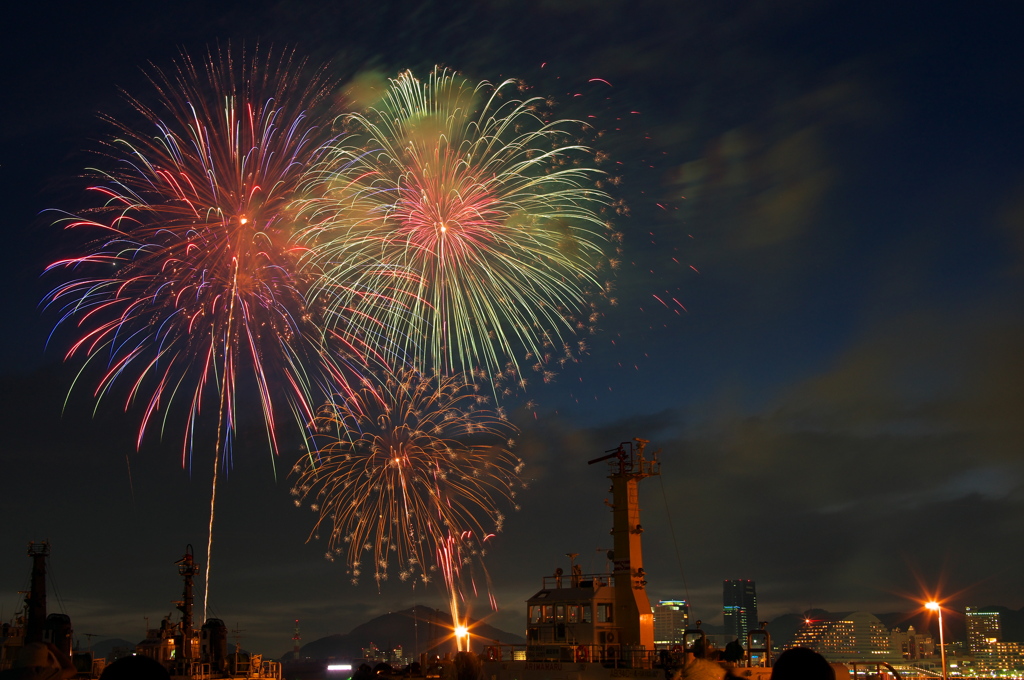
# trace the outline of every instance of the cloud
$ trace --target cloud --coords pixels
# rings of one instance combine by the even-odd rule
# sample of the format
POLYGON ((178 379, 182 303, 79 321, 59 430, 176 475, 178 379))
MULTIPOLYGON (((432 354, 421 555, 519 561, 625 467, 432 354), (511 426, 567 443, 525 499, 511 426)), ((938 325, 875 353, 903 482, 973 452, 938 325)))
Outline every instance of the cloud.
POLYGON ((871 328, 819 373, 779 391, 775 399, 753 413, 726 405, 712 411, 683 438, 666 446, 682 455, 664 458, 667 497, 681 500, 674 507, 701 527, 696 574, 690 581, 737 576, 755 578, 770 588, 761 598, 767 610, 777 612, 786 605, 866 608, 873 602, 898 607, 901 597, 915 595, 918 578, 934 584, 945 578, 969 588, 966 596, 1018 605, 1024 600, 1024 589, 1000 579, 996 590, 989 578, 992 565, 1018 563, 1024 538, 1024 434, 1019 413, 1024 412, 1024 366, 1019 349, 1024 343, 1024 328, 1011 321, 972 319, 952 328, 945 314, 920 312, 871 328))
POLYGON ((823 209, 838 181, 848 171, 838 151, 838 140, 854 126, 872 118, 878 107, 867 104, 874 98, 862 77, 841 72, 833 82, 780 101, 764 109, 746 108, 749 119, 730 129, 714 132, 715 119, 704 120, 688 134, 703 146, 699 155, 681 163, 673 172, 670 187, 682 192, 690 221, 709 224, 721 235, 713 242, 730 250, 757 250, 789 243, 825 226, 823 209))
POLYGON ((997 218, 997 224, 1011 247, 1014 259, 1009 269, 1009 275, 1019 279, 1024 273, 1024 177, 1017 180, 1001 206, 997 218))

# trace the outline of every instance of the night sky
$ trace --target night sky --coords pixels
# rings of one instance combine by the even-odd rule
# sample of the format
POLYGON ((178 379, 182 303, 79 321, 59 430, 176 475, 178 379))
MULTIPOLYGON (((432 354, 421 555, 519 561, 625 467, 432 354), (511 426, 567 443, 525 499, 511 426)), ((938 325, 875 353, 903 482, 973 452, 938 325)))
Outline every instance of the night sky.
MULTIPOLYGON (((330 67, 342 83, 368 69, 425 73, 436 63, 458 69, 472 80, 522 78, 568 117, 588 117, 605 132, 594 144, 611 155, 630 214, 617 218, 625 250, 614 297, 583 359, 509 404, 529 485, 486 558, 500 610, 490 622, 516 633, 526 628, 522 602, 574 551, 586 572, 603 570, 611 543, 606 468, 585 463, 635 436, 662 450, 663 475, 640 484, 650 598, 688 598, 696 618, 720 623, 722 579, 756 579, 762 619, 809 609, 911 611, 927 592, 950 598, 949 604, 1024 606, 1024 168, 1024 98, 1019 44, 1020 8, 1013 3, 676 2, 553 0, 490 0, 471 3, 298 2, 138 3, 126 11, 85 3, 36 3, 4 17, 0 178, 4 201, 2 392, 0 614, 9 620, 29 579, 28 541, 49 539, 53 545, 51 609, 70 613, 77 632, 140 639, 181 593, 174 563, 191 542, 204 562, 211 457, 198 450, 191 470, 182 469, 178 432, 134 446, 138 418, 110 402, 94 415, 87 388, 63 403, 76 367, 61 364, 68 337, 45 343, 55 318, 38 307, 53 280, 39 276, 64 246, 48 208, 77 209, 83 199, 82 171, 108 129, 97 115, 127 112, 120 89, 144 99, 151 91, 140 68, 221 43, 287 47, 330 67)), ((242 427, 230 476, 221 484, 214 544, 210 613, 243 630, 243 645, 275 656, 291 648, 293 619, 300 619, 304 641, 345 631, 377 614, 421 604, 444 608, 440 590, 392 582, 379 592, 370 578, 353 587, 341 563, 324 560, 325 540, 307 542, 315 514, 292 503, 288 473, 302 443, 296 437, 274 461, 258 429, 242 427)), ((472 615, 490 614, 482 597, 472 615)))

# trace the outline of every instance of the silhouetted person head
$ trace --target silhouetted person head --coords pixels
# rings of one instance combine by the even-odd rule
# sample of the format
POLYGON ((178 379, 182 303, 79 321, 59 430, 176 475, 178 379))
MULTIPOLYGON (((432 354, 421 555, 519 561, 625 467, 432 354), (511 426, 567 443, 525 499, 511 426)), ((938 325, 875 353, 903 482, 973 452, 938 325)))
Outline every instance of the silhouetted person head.
POLYGON ((836 680, 834 670, 823 656, 808 648, 798 647, 784 651, 774 663, 771 675, 771 680, 836 680))
POLYGON ((363 662, 356 670, 351 680, 371 680, 374 676, 373 671, 369 665, 363 662))
POLYGON ((100 680, 169 680, 170 676, 166 668, 154 659, 141 655, 133 655, 118 659, 107 666, 100 675, 100 680))
POLYGON ((723 660, 734 663, 742 660, 744 656, 744 648, 737 638, 726 644, 722 657, 723 660))

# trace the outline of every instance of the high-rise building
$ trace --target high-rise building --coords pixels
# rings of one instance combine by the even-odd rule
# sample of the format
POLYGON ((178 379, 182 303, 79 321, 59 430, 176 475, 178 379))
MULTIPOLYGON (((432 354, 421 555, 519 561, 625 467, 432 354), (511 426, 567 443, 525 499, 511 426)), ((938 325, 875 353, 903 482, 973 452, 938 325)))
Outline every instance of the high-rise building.
POLYGON ((987 651, 993 643, 1001 642, 1001 628, 1000 615, 998 611, 976 607, 965 607, 965 615, 969 652, 974 655, 987 651))
POLYGON ((724 625, 725 635, 734 639, 738 639, 745 644, 747 631, 759 629, 756 597, 755 582, 748 579, 724 580, 723 597, 724 625))
POLYGON ((653 607, 654 625, 654 644, 677 645, 683 643, 683 633, 689 625, 689 604, 684 600, 662 600, 653 607))

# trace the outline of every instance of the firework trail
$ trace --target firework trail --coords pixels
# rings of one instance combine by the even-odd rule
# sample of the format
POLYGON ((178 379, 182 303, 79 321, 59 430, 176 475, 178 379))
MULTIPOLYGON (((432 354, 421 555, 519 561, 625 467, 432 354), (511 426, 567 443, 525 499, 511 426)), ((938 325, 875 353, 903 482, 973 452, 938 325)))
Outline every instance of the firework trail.
POLYGON ((79 334, 64 358, 84 360, 76 384, 87 368, 98 367, 97 405, 123 385, 125 406, 140 402, 143 407, 137 442, 158 422, 161 433, 179 415, 184 418, 182 464, 190 466, 194 437, 203 407, 217 410, 217 430, 210 518, 210 542, 219 467, 230 462, 239 393, 256 392, 270 448, 276 454, 280 415, 285 412, 307 423, 323 397, 319 385, 334 380, 345 386, 344 361, 330 362, 315 344, 320 335, 313 323, 317 311, 305 302, 306 283, 295 272, 299 253, 292 243, 293 217, 288 207, 295 198, 305 167, 326 138, 311 111, 329 104, 330 84, 321 73, 304 74, 305 63, 287 52, 262 58, 229 49, 209 52, 198 65, 184 53, 170 71, 152 67, 148 75, 157 95, 155 107, 129 96, 129 102, 142 119, 140 127, 108 119, 117 130, 105 145, 106 169, 90 171, 98 183, 90 189, 100 202, 91 211, 63 219, 64 228, 84 235, 80 254, 55 262, 48 267, 70 278, 50 292, 46 304, 62 310, 57 326, 75 324, 79 334))
POLYGON ((428 582, 439 574, 449 597, 454 621, 459 622, 458 601, 465 583, 476 589, 472 574, 464 574, 464 568, 481 562, 484 541, 503 528, 502 504, 514 504, 522 462, 508 451, 515 428, 496 413, 483 407, 484 399, 459 377, 427 376, 411 370, 383 379, 381 389, 368 387, 324 407, 316 420, 320 445, 318 451, 299 461, 292 472, 298 477, 292 492, 298 506, 306 501, 319 516, 312 534, 328 529, 328 558, 344 554, 355 584, 366 569, 380 585, 393 567, 401 580, 428 582))
POLYGON ((592 294, 601 292, 601 268, 610 233, 602 213, 610 198, 593 184, 602 173, 589 165, 595 155, 572 138, 571 131, 584 128, 578 121, 545 121, 540 98, 516 99, 518 81, 472 85, 450 71, 437 69, 423 82, 407 72, 389 81, 378 100, 361 113, 346 114, 342 119, 346 134, 310 172, 299 240, 309 248, 302 265, 317 276, 315 291, 326 298, 334 319, 356 320, 365 338, 389 361, 500 381, 521 375, 517 356, 538 359, 537 370, 557 346, 575 346, 565 340, 593 321, 592 294))

